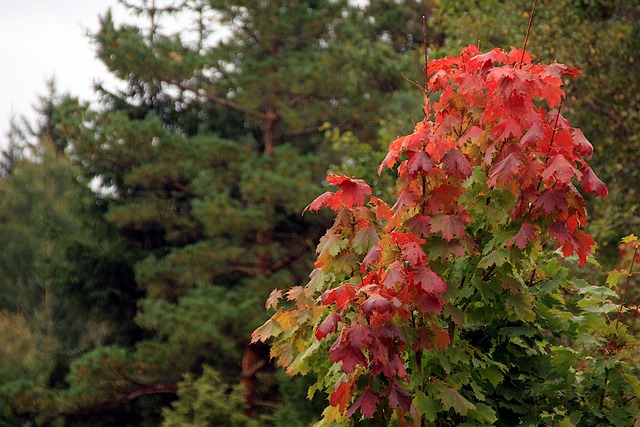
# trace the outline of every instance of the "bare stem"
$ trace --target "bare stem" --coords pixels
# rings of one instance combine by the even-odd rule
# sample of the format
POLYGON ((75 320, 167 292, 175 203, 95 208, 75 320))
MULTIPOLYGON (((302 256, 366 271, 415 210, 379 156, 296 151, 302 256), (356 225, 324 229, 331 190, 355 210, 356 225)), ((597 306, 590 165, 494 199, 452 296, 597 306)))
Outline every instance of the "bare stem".
POLYGON ((424 63, 425 83, 425 87, 424 85, 425 91, 426 91, 428 84, 429 77, 428 74, 428 54, 427 37, 427 33, 426 16, 424 15, 422 16, 423 28, 423 36, 424 58, 424 63))
POLYGON ((535 10, 537 4, 537 0, 534 0, 532 8, 529 19, 528 27, 527 27, 525 39, 523 45, 522 51, 522 55, 519 64, 519 68, 522 68, 528 42, 530 36, 530 32, 532 24, 534 18, 535 10))
POLYGON ((549 144, 548 152, 547 153, 547 157, 548 157, 551 150, 554 139, 558 130, 558 124, 560 116, 562 106, 564 101, 564 97, 563 97, 560 102, 557 113, 555 121, 551 138, 549 144))
POLYGON ((638 251, 638 245, 636 244, 633 255, 631 263, 627 277, 624 290, 621 297, 620 306, 618 310, 618 314, 616 320, 616 324, 615 331, 616 335, 620 328, 620 321, 626 300, 628 290, 635 263, 635 261, 638 251))

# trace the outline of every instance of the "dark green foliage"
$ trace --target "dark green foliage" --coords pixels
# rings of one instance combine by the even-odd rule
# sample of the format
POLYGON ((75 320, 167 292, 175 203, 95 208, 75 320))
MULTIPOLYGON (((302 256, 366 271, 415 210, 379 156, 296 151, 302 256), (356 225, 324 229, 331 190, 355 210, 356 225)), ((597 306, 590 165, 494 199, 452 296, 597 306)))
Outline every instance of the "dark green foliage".
MULTIPOLYGON (((183 4, 178 10, 154 9, 145 3, 129 7, 150 25, 118 25, 107 12, 94 38, 99 56, 114 74, 128 83, 116 92, 99 85, 105 109, 91 112, 63 101, 46 103, 46 116, 53 117, 38 136, 53 135, 65 120, 75 123, 51 137, 80 168, 82 179, 98 190, 97 205, 80 211, 83 224, 93 224, 93 234, 65 238, 63 262, 57 263, 51 280, 58 295, 69 295, 51 315, 62 328, 66 328, 50 379, 56 389, 40 391, 27 388, 22 395, 36 394, 39 404, 19 409, 42 419, 75 424, 97 420, 81 414, 104 414, 109 421, 142 408, 155 393, 174 399, 177 383, 187 373, 200 374, 204 363, 221 373, 219 380, 229 391, 243 381, 248 387, 245 406, 255 399, 254 414, 268 414, 274 404, 285 405, 265 423, 285 423, 299 404, 277 395, 281 380, 268 370, 252 372, 249 335, 264 319, 262 303, 272 289, 287 286, 305 276, 310 266, 310 253, 326 222, 322 217, 299 216, 307 201, 316 193, 333 154, 321 127, 325 123, 363 138, 377 137, 377 119, 387 95, 407 85, 400 73, 411 57, 403 54, 416 47, 415 39, 405 39, 405 48, 379 35, 392 25, 393 7, 387 17, 374 25, 365 18, 379 12, 355 8, 344 1, 285 2, 214 2, 194 1, 183 4), (193 17, 197 25, 178 35, 163 33, 161 21, 168 12, 193 17), (210 36, 216 21, 230 28, 230 36, 215 44, 210 36), (70 325, 84 321, 93 335, 70 325), (91 315, 74 314, 80 305, 91 315)), ((92 205, 97 197, 89 195, 79 204, 92 205)), ((159 405, 147 415, 156 420, 160 415, 159 405)), ((307 421, 318 415, 310 410, 307 421)), ((413 6, 404 5, 404 16, 413 6)), ((131 422, 140 423, 140 412, 131 422)))

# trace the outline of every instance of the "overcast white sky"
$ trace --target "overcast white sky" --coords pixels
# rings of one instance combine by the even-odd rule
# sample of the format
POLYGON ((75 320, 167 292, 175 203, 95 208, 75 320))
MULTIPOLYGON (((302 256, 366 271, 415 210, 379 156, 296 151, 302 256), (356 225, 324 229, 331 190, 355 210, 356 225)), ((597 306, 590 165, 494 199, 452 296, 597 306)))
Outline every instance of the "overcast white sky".
POLYGON ((46 81, 54 77, 58 84, 59 92, 68 92, 85 100, 93 100, 92 82, 96 79, 111 81, 105 67, 96 59, 93 47, 85 32, 97 30, 100 16, 112 7, 115 16, 125 17, 124 9, 114 0, 0 0, 0 53, 2 58, 0 69, 0 141, 5 141, 11 115, 34 117, 32 106, 37 103, 37 96, 47 94, 46 81))

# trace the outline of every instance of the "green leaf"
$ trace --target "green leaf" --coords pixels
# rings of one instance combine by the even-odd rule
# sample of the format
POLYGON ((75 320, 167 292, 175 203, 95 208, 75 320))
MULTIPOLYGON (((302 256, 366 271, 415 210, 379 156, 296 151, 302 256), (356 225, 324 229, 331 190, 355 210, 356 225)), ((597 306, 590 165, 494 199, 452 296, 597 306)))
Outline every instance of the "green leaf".
POLYGON ((615 288, 620 282, 621 277, 626 276, 627 276, 628 273, 624 270, 611 270, 613 271, 609 271, 607 276, 606 283, 607 284, 609 288, 615 288))
POLYGON ((449 409, 453 408, 456 412, 462 415, 466 415, 468 411, 476 408, 476 406, 461 395, 455 389, 446 387, 446 389, 441 389, 438 393, 438 397, 442 402, 444 409, 449 409))
POLYGON ((348 241, 344 239, 339 235, 329 232, 321 238, 317 248, 318 252, 321 256, 328 252, 331 256, 335 256, 343 250, 348 247, 348 241))
POLYGON ((486 397, 485 390, 479 385, 474 381, 471 381, 469 385, 473 391, 475 398, 480 401, 486 401, 486 397))
POLYGON ((482 376, 488 380, 496 388, 504 379, 504 375, 497 366, 490 365, 485 368, 479 370, 482 376))
POLYGON ((631 418, 630 408, 622 407, 614 407, 609 414, 608 419, 611 423, 612 426, 619 427, 625 427, 630 425, 633 421, 631 418))
POLYGON ((496 413, 492 407, 488 405, 481 403, 477 403, 469 415, 486 425, 493 425, 498 419, 496 413))
POLYGON ((437 412, 441 409, 441 405, 436 401, 428 397, 421 391, 416 391, 414 394, 415 396, 413 400, 414 405, 420 414, 424 416, 427 421, 433 422, 435 421, 437 412))
POLYGON ((502 266, 505 262, 507 258, 507 251, 503 248, 499 248, 485 256, 477 264, 478 268, 485 269, 490 267, 495 264, 498 267, 502 266))
POLYGON ((625 380, 627 385, 632 388, 634 395, 635 393, 636 398, 640 399, 640 380, 637 376, 629 374, 630 373, 623 373, 623 376, 625 380))
POLYGON ((469 384, 471 376, 468 372, 462 371, 463 372, 458 372, 451 375, 447 377, 447 382, 451 387, 456 388, 460 388, 465 385, 469 384))
POLYGON ((335 275, 330 273, 328 274, 323 272, 321 268, 316 268, 309 274, 310 280, 305 288, 305 292, 309 292, 309 296, 313 295, 318 292, 325 289, 325 283, 331 284, 335 279, 335 275))
POLYGON ((253 333, 251 342, 265 341, 272 337, 276 337, 282 333, 283 331, 282 327, 275 321, 272 319, 268 319, 263 325, 256 329, 253 333))
POLYGON ((571 418, 564 418, 557 423, 558 427, 575 427, 575 424, 569 419, 571 418))
POLYGON ((450 387, 445 383, 441 381, 437 381, 427 385, 427 387, 431 394, 435 395, 442 403, 443 409, 447 410, 452 409, 462 415, 466 415, 469 410, 475 409, 475 405, 469 401, 456 390, 450 387))
POLYGON ((553 366, 552 371, 560 373, 564 373, 569 372, 570 368, 577 362, 578 356, 576 352, 569 348, 556 346, 557 347, 552 347, 553 358, 552 361, 553 366))
POLYGON ((303 364, 306 358, 313 354, 320 346, 321 342, 314 338, 312 344, 307 347, 303 352, 297 355, 288 368, 288 371, 298 373, 305 375, 308 373, 308 370, 303 364))
POLYGON ((367 253, 373 245, 375 245, 380 239, 376 231, 373 227, 365 227, 358 230, 353 240, 353 247, 356 253, 363 254, 367 253))
POLYGON ((530 326, 512 326, 510 327, 506 327, 500 328, 499 333, 500 335, 505 336, 511 337, 522 336, 529 338, 535 336, 538 332, 537 328, 530 326))
POLYGON ((535 320, 535 314, 533 311, 533 306, 534 296, 524 293, 514 294, 509 294, 505 296, 505 303, 508 309, 514 313, 515 313, 517 319, 520 319, 526 321, 531 321, 535 320))

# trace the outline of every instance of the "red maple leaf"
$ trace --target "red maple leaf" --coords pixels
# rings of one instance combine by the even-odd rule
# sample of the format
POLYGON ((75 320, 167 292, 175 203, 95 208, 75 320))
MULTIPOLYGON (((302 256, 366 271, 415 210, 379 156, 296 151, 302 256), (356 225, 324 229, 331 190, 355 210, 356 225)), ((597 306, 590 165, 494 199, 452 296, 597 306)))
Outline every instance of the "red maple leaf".
POLYGON ((483 129, 478 126, 471 126, 459 140, 458 142, 458 146, 461 147, 469 141, 469 139, 476 140, 482 135, 483 131, 483 129))
POLYGON ((562 184, 568 184, 574 176, 578 179, 581 179, 581 174, 562 154, 557 154, 552 156, 547 164, 545 169, 541 174, 541 176, 546 183, 550 183, 552 178, 562 184))
POLYGON ((379 397, 374 393, 368 385, 364 389, 362 394, 346 412, 346 417, 350 419, 359 408, 361 412, 366 418, 371 418, 375 413, 378 405, 380 401, 379 397))
POLYGON ((595 242, 591 235, 582 230, 575 230, 572 234, 573 239, 572 243, 575 251, 579 258, 580 266, 584 266, 586 262, 586 258, 592 254, 592 249, 595 244, 595 242))
POLYGON ((538 198, 534 205, 535 208, 540 208, 546 213, 550 213, 554 211, 566 212, 569 206, 568 201, 568 196, 565 190, 561 188, 557 189, 546 189, 538 198))
POLYGON ((326 179, 330 184, 338 185, 340 189, 334 195, 339 198, 342 203, 347 206, 359 206, 365 203, 365 195, 371 195, 372 193, 371 188, 363 180, 359 179, 349 178, 343 175, 339 176, 334 174, 329 174, 326 179))
POLYGON ((332 311, 327 317, 318 327, 316 331, 315 335, 318 340, 321 340, 331 333, 336 331, 338 323, 341 318, 339 314, 335 311, 332 311))
POLYGON ((400 261, 394 261, 389 267, 385 277, 382 282, 383 285, 388 288, 392 288, 396 286, 403 278, 404 268, 400 261))
POLYGON ((589 193, 593 194, 599 197, 603 197, 608 194, 608 190, 606 186, 596 175, 590 167, 586 166, 583 170, 583 176, 581 182, 581 187, 589 193))
POLYGON ((493 66, 500 63, 506 63, 508 60, 507 56, 503 50, 499 48, 494 48, 494 49, 486 53, 474 55, 467 63, 471 70, 479 70, 484 68, 493 66))
POLYGON ((581 156, 585 157, 590 156, 593 152, 593 148, 592 144, 588 141, 580 129, 574 128, 571 133, 572 139, 577 151, 581 156))
POLYGON ((494 126, 492 130, 492 134, 496 137, 498 141, 504 141, 511 136, 515 138, 519 138, 522 134, 522 126, 520 122, 516 119, 511 117, 504 117, 494 126))
POLYGON ((432 348, 434 344, 443 351, 450 343, 450 337, 448 331, 437 327, 434 328, 420 327, 417 330, 418 340, 414 344, 414 349, 422 348, 428 350, 432 348))
POLYGON ((455 237, 462 237, 465 235, 464 226, 457 214, 443 214, 441 213, 434 216, 431 222, 431 226, 432 232, 440 232, 442 236, 447 242, 451 241, 455 237))
POLYGON ((411 175, 415 175, 420 173, 424 174, 428 172, 432 169, 434 165, 429 156, 426 152, 422 151, 407 151, 408 160, 407 161, 407 172, 411 175))
POLYGON ((381 257, 382 250, 379 245, 374 245, 369 251, 363 260, 361 266, 361 272, 365 272, 367 268, 371 265, 380 261, 381 257))
POLYGON ((592 254, 592 248, 595 244, 595 242, 591 236, 582 230, 577 229, 572 232, 569 231, 565 223, 557 221, 548 228, 549 232, 559 243, 558 247, 562 248, 563 255, 566 257, 571 256, 574 252, 578 255, 581 267, 586 263, 586 258, 592 254))
POLYGON ((328 191, 319 196, 303 210, 303 214, 308 210, 313 211, 317 211, 324 207, 329 207, 335 211, 339 210, 340 206, 340 199, 336 198, 333 192, 328 191))
POLYGON ((430 269, 426 267, 420 267, 416 272, 414 278, 414 282, 420 286, 422 290, 430 294, 444 294, 447 289, 447 285, 441 277, 436 273, 430 269))
POLYGON ((403 361, 398 354, 394 354, 390 355, 387 362, 380 367, 382 373, 389 378, 397 377, 405 379, 409 377, 405 369, 403 361))
POLYGON ((520 140, 521 145, 526 145, 532 148, 536 147, 539 140, 542 140, 545 136, 545 131, 541 122, 534 122, 529 129, 520 140))
POLYGON ((391 169, 395 164, 401 152, 401 146, 404 141, 405 136, 399 137, 389 145, 389 150, 385 158, 381 163, 378 168, 378 175, 381 175, 382 171, 385 166, 391 169))
POLYGON ((538 227, 533 224, 524 222, 521 226, 517 234, 506 243, 506 247, 509 248, 514 244, 520 249, 524 249, 529 242, 533 242, 537 237, 538 231, 538 227))
POLYGON ((529 214, 530 208, 533 203, 535 203, 539 196, 539 193, 537 189, 537 185, 530 183, 529 186, 523 188, 518 195, 516 201, 515 205, 511 211, 511 218, 515 219, 529 214))
POLYGON ((453 209, 461 195, 464 194, 465 190, 462 186, 445 183, 431 190, 430 195, 431 196, 428 200, 425 206, 425 211, 436 213, 445 210, 453 209))
POLYGON ((402 246, 408 243, 412 242, 421 244, 426 242, 422 239, 421 239, 410 233, 392 232, 390 233, 391 241, 399 246, 402 246))
POLYGON ((414 207, 418 199, 418 195, 410 188, 405 188, 400 194, 396 202, 392 208, 395 211, 399 211, 403 206, 414 207))
POLYGON ((416 214, 405 222, 405 226, 414 234, 419 237, 424 237, 428 236, 431 232, 430 228, 430 224, 431 216, 425 216, 420 214, 416 214))
POLYGON ((457 148, 449 151, 445 154, 443 158, 444 168, 447 174, 459 176, 463 178, 467 178, 472 174, 473 170, 469 161, 467 157, 461 152, 457 148))
POLYGON ((422 248, 418 242, 409 242, 401 245, 402 254, 402 258, 410 265, 415 267, 422 264, 426 262, 427 258, 422 248))
POLYGON ((393 217, 394 212, 385 202, 378 198, 372 196, 369 201, 374 207, 374 212, 376 216, 380 219, 388 221, 393 217))
POLYGON ((557 84, 548 84, 544 90, 544 98, 546 102, 549 107, 553 107, 559 105, 563 98, 565 93, 563 89, 557 84))
POLYGON ((414 306, 422 312, 426 314, 432 314, 430 313, 440 314, 445 303, 439 295, 429 294, 421 294, 415 296, 412 302, 414 306))
POLYGON ((351 344, 354 348, 361 349, 370 346, 377 338, 374 328, 370 325, 366 324, 356 324, 350 328, 347 332, 347 337, 351 344))
POLYGON ((558 80, 558 83, 561 83, 561 76, 563 75, 576 76, 580 74, 580 72, 577 68, 569 67, 554 60, 551 64, 547 65, 542 65, 543 70, 540 73, 541 77, 546 78, 552 78, 558 80))
POLYGON ((514 95, 522 94, 526 93, 528 88, 526 82, 531 79, 530 74, 524 70, 508 65, 499 67, 495 67, 490 70, 487 80, 487 86, 494 89, 500 93, 504 99, 514 95))
POLYGON ((329 359, 335 363, 342 362, 341 370, 348 374, 354 371, 358 365, 363 366, 367 366, 367 361, 360 348, 354 346, 349 339, 347 339, 344 331, 337 339, 331 347, 329 351, 329 359))
POLYGON ((372 371, 372 375, 378 375, 382 372, 385 365, 389 363, 390 352, 390 348, 382 342, 374 331, 371 336, 371 339, 367 346, 368 353, 371 361, 372 371))
POLYGON ((356 292, 352 284, 343 284, 335 288, 327 291, 322 294, 321 298, 322 304, 329 305, 335 302, 337 306, 341 310, 346 309, 350 302, 354 300, 356 295, 356 292))
POLYGON ((436 343, 436 344, 440 349, 440 350, 444 351, 451 341, 451 336, 447 330, 439 328, 435 328, 433 331, 436 343))
POLYGON ((350 402, 352 396, 353 384, 349 381, 345 381, 340 383, 336 389, 331 394, 329 400, 331 406, 338 406, 340 411, 340 412, 344 412, 348 403, 350 402))
POLYGON ((438 133, 433 135, 433 137, 429 139, 429 141, 425 149, 431 158, 434 162, 439 163, 442 159, 445 154, 452 149, 456 148, 457 144, 456 139, 451 136, 444 136, 440 133, 438 133))
POLYGON ((471 99, 473 99, 474 95, 482 91, 484 87, 484 80, 481 75, 474 72, 461 72, 456 78, 456 82, 459 86, 458 92, 466 95, 471 99))
POLYGON ((405 341, 403 337, 402 330, 395 323, 391 322, 386 322, 386 323, 378 325, 374 328, 376 336, 389 347, 396 345, 400 345, 401 346, 405 344, 405 341))
POLYGON ((316 211, 324 207, 328 207, 335 211, 339 210, 342 205, 350 207, 364 205, 365 196, 372 194, 371 188, 363 180, 359 179, 349 178, 343 175, 340 176, 331 174, 326 177, 328 183, 339 186, 339 190, 334 193, 329 191, 324 193, 318 197, 303 210, 303 215, 307 210, 316 211))
POLYGON ((525 52, 512 46, 510 51, 507 54, 508 59, 504 62, 514 66, 522 61, 522 65, 526 65, 530 64, 533 57, 532 53, 527 51, 525 52))
POLYGON ((372 293, 367 300, 360 306, 364 314, 370 315, 375 311, 379 313, 386 313, 392 309, 392 304, 388 299, 381 295, 377 293, 372 293))
POLYGON ((399 387, 395 384, 391 384, 388 388, 384 389, 380 394, 388 397, 389 401, 389 406, 393 409, 400 407, 404 412, 409 412, 411 408, 412 404, 412 399, 410 393, 404 389, 399 387))
POLYGON ((490 188, 496 187, 499 183, 501 187, 506 187, 513 177, 517 176, 518 173, 523 164, 519 153, 513 151, 500 161, 493 165, 489 172, 487 184, 490 188))

